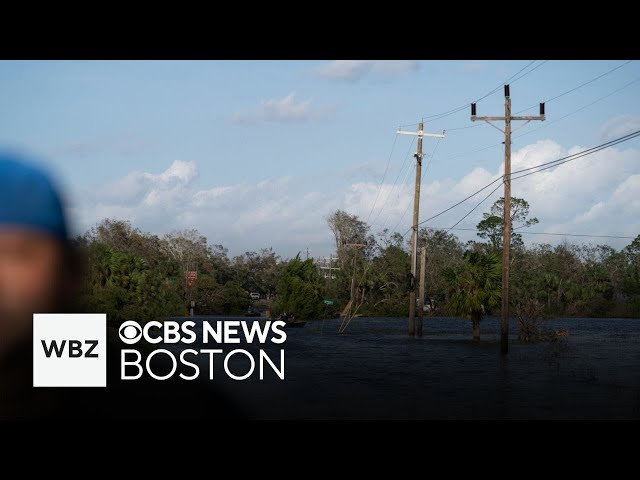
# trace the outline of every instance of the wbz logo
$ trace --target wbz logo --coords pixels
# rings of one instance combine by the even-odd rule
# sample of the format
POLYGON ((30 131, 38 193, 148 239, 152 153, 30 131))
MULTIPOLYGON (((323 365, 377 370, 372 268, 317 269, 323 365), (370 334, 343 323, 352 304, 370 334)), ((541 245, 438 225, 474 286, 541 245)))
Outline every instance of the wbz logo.
MULTIPOLYGON (((83 356, 87 358, 99 358, 98 353, 92 353, 98 344, 98 340, 88 340, 84 341, 84 345, 88 345, 91 347, 83 354, 82 348, 83 342, 79 340, 68 340, 68 356, 71 358, 77 358, 83 356)), ((64 355, 65 347, 67 340, 63 340, 60 344, 55 340, 50 341, 52 342, 48 346, 45 340, 41 340, 45 355, 49 359, 53 353, 59 358, 64 355)))
POLYGON ((106 314, 34 314, 33 321, 33 386, 38 387, 106 387, 106 314))

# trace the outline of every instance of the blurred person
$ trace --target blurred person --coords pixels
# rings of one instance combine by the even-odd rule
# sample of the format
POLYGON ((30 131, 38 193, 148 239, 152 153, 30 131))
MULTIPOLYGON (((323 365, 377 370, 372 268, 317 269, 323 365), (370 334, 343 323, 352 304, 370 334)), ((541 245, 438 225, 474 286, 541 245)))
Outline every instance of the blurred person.
POLYGON ((11 154, 0 154, 0 417, 31 416, 60 409, 61 404, 70 407, 63 389, 33 389, 32 384, 32 313, 71 312, 72 302, 78 283, 78 264, 68 238, 68 231, 61 198, 53 182, 43 170, 11 154))
POLYGON ((43 169, 18 156, 0 153, 0 419, 73 416, 105 418, 158 417, 180 418, 189 417, 202 419, 241 416, 235 405, 204 381, 183 382, 177 381, 158 382, 146 378, 133 382, 120 381, 119 346, 115 341, 107 342, 107 388, 33 387, 32 319, 34 313, 74 313, 78 311, 75 301, 83 279, 83 259, 72 245, 60 193, 51 179, 43 169), (137 408, 132 408, 133 397, 137 408))

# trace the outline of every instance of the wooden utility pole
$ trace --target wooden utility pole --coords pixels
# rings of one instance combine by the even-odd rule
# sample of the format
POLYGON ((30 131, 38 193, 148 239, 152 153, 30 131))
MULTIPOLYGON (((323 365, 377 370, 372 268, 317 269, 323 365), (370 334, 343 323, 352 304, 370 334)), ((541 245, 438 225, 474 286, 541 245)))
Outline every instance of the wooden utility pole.
MULTIPOLYGON (((356 256, 354 252, 352 267, 352 276, 350 293, 349 312, 353 306, 355 301, 356 287, 355 279, 356 265, 356 256)), ((361 243, 346 243, 345 246, 358 247, 365 247, 368 245, 361 243)))
POLYGON ((350 302, 352 306, 353 306, 355 298, 355 276, 356 258, 354 254, 352 265, 352 275, 350 293, 350 302))
POLYGON ((416 159, 416 175, 415 180, 414 203, 412 230, 413 228, 411 247, 411 283, 410 300, 409 323, 409 336, 415 336, 415 315, 416 299, 415 284, 417 261, 417 244, 420 192, 421 180, 422 150, 424 136, 443 138, 444 134, 423 133, 423 121, 420 121, 417 132, 402 131, 398 130, 398 134, 418 135, 417 151, 414 155, 416 159))
POLYGON ((426 261, 426 247, 422 247, 421 251, 420 260, 420 270, 419 293, 419 299, 418 303, 419 313, 419 318, 417 326, 417 336, 422 338, 423 332, 423 319, 424 309, 425 287, 426 261))
POLYGON ((504 85, 505 101, 505 116, 486 116, 480 117, 476 116, 476 103, 471 104, 471 121, 484 120, 492 126, 505 134, 504 195, 503 230, 502 275, 502 298, 501 321, 501 354, 508 354, 509 306, 509 283, 511 220, 511 210, 510 206, 511 192, 511 120, 524 120, 525 124, 533 120, 545 121, 545 114, 544 103, 540 103, 539 116, 511 116, 511 102, 509 85, 504 85), (505 127, 504 131, 490 121, 505 121, 505 127))

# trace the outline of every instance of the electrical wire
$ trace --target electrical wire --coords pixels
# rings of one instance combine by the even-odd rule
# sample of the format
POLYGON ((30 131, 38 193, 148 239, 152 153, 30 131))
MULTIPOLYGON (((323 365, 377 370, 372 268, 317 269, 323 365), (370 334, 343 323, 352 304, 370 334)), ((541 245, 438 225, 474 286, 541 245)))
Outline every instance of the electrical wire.
MULTIPOLYGON (((404 158, 402 165, 394 181, 394 183, 381 208, 371 223, 374 224, 381 214, 388 202, 397 184, 399 178, 403 170, 407 160, 411 151, 416 138, 417 137, 413 136, 411 143, 404 158)), ((396 138, 397 140, 398 135, 397 133, 396 138)), ((406 183, 406 176, 405 181, 406 183)))
MULTIPOLYGON (((566 163, 572 162, 580 158, 585 157, 592 154, 613 146, 633 139, 640 136, 640 129, 638 131, 632 134, 626 136, 625 140, 621 140, 606 146, 597 148, 590 151, 580 152, 580 155, 568 159, 563 161, 558 161, 552 165, 549 165, 533 172, 526 173, 523 175, 513 176, 515 172, 511 172, 511 180, 517 180, 521 178, 527 177, 536 173, 542 172, 566 163)), ((530 170, 536 167, 531 167, 524 170, 530 170)))
MULTIPOLYGON (((599 98, 565 115, 554 120, 545 122, 544 124, 515 136, 512 139, 516 139, 552 125, 591 106, 596 103, 605 99, 624 89, 629 87, 640 80, 640 76, 630 82, 599 98)), ((503 142, 499 142, 494 144, 489 145, 472 150, 453 154, 444 158, 446 159, 453 159, 467 156, 493 148, 494 148, 503 144, 503 142)), ((448 133, 453 130, 460 130, 477 126, 484 125, 480 123, 470 126, 447 129, 448 133)))
POLYGON ((544 124, 536 128, 530 130, 514 137, 515 138, 519 138, 554 124, 591 106, 598 102, 607 98, 613 95, 618 92, 627 88, 640 80, 640 76, 630 82, 599 98, 563 116, 551 121, 544 124))
MULTIPOLYGON (((512 83, 527 75, 548 61, 544 61, 540 64, 516 79, 512 80, 537 61, 538 60, 533 60, 526 65, 495 88, 473 102, 469 102, 465 104, 446 111, 435 114, 423 116, 423 120, 437 120, 454 114, 460 111, 467 109, 471 103, 477 103, 499 91, 503 86, 511 81, 512 83)), ((410 124, 403 124, 402 127, 408 127, 418 125, 418 123, 414 123, 410 124)))
MULTIPOLYGON (((640 130, 639 130, 599 145, 553 161, 543 163, 538 165, 515 171, 511 173, 511 180, 515 180, 560 165, 597 152, 610 147, 630 140, 640 136, 640 130), (529 171, 529 173, 513 177, 514 174, 519 173, 529 171), (539 169, 534 171, 530 170, 539 169)), ((440 216, 472 198, 492 185, 504 178, 502 176, 497 178, 480 189, 453 205, 431 217, 418 223, 419 226, 440 216)), ((412 228, 412 227, 402 236, 404 237, 412 228)))
MULTIPOLYGON (((394 231, 404 218, 412 202, 408 202, 407 206, 404 211, 395 227, 393 228, 393 232, 394 231)), ((383 225, 383 229, 381 230, 384 230, 384 225, 385 227, 391 218, 391 212, 388 217, 386 219, 383 225)), ((398 193, 397 200, 399 200, 400 193, 398 193)), ((405 177, 405 184, 407 179, 405 177)), ((404 188, 404 183, 403 186, 404 188)))
MULTIPOLYGON (((614 235, 588 234, 573 234, 569 233, 547 232, 543 232, 521 231, 522 234, 543 235, 561 236, 578 237, 600 238, 621 239, 634 239, 637 238, 632 236, 614 235)), ((425 227, 429 230, 433 230, 448 231, 452 230, 461 231, 471 231, 478 232, 479 230, 475 228, 468 228, 460 227, 456 228, 452 227, 447 228, 443 227, 425 227)))
MULTIPOLYGON (((407 213, 409 208, 411 205, 411 201, 409 201, 403 213, 395 226, 392 230, 394 232, 403 220, 407 213)), ((390 218, 386 219, 389 220, 389 219, 390 218)))
MULTIPOLYGON (((510 83, 508 82, 514 82, 531 72, 524 73, 521 77, 514 80, 512 79, 525 70, 537 61, 537 60, 532 61, 520 70, 499 85, 488 93, 474 101, 469 103, 478 103, 484 99, 495 93, 501 89, 505 85, 510 83)), ((537 66, 540 66, 547 62, 545 61, 537 66)), ((530 71, 534 71, 536 67, 530 71)), ((469 104, 465 105, 467 108, 469 104)))
POLYGON ((454 228, 472 213, 483 203, 492 195, 503 185, 501 184, 500 184, 494 189, 479 202, 466 214, 451 227, 447 232, 454 228))
MULTIPOLYGON (((558 159, 511 172, 512 179, 514 179, 513 175, 540 168, 541 169, 530 173, 534 173, 561 165, 585 156, 627 141, 640 135, 640 130, 636 131, 613 140, 604 143, 558 159)), ((521 178, 521 176, 515 178, 521 178)))
MULTIPOLYGON (((432 162, 432 161, 436 154, 441 138, 439 137, 433 152, 429 157, 429 161, 426 167, 422 173, 420 181, 421 185, 422 185, 425 176, 432 162)), ((392 230, 394 232, 403 220, 412 202, 409 202, 402 215, 395 226, 392 230)), ((389 219, 387 217, 387 222, 389 219)), ((386 227, 386 221, 385 224, 386 227)))
MULTIPOLYGON (((418 226, 436 218, 444 214, 468 200, 472 198, 489 187, 497 182, 502 180, 502 177, 498 177, 493 181, 483 187, 455 204, 433 216, 423 221, 418 223, 418 226)), ((409 229, 402 237, 406 236, 406 234, 414 227, 410 227, 409 229)))
MULTIPOLYGON (((429 160, 425 169, 422 173, 421 179, 421 183, 423 182, 424 176, 428 170, 431 164, 433 159, 435 156, 440 142, 442 138, 438 137, 433 153, 429 156, 429 160)), ((445 132, 443 129, 443 136, 445 132)))
MULTIPOLYGON (((583 83, 557 95, 547 100, 543 103, 549 103, 555 100, 573 92, 578 90, 583 87, 592 83, 610 74, 628 64, 632 62, 632 60, 629 60, 583 83)), ((532 109, 538 107, 538 105, 534 105, 514 113, 515 115, 532 109)))
MULTIPOLYGON (((510 79, 504 82, 505 84, 509 83, 512 84, 519 80, 525 76, 531 73, 549 61, 545 60, 521 76, 513 80, 509 81, 510 79)), ((448 128, 447 131, 455 131, 478 127, 483 125, 480 123, 473 123, 475 124, 460 127, 448 128)), ((499 86, 491 92, 493 93, 497 92, 500 88, 499 86)), ((479 102, 478 99, 474 104, 479 102)), ((484 96, 480 99, 485 98, 484 96)))
POLYGON ((368 222, 374 210, 379 197, 382 186, 384 183, 389 166, 397 141, 399 134, 396 132, 392 148, 386 166, 382 179, 380 184, 371 210, 367 218, 367 222, 368 222))
POLYGON ((515 83, 522 78, 536 70, 549 61, 545 60, 540 63, 531 69, 520 76, 514 79, 511 79, 505 82, 505 84, 513 84, 515 83))

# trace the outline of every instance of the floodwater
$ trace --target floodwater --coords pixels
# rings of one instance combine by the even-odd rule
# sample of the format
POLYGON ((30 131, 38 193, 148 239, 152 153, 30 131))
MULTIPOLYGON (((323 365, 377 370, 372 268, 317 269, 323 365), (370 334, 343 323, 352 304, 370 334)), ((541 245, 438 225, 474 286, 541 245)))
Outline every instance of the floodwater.
MULTIPOLYGON (((408 337, 408 318, 355 318, 344 335, 337 335, 340 320, 309 321, 304 328, 288 329, 285 344, 206 345, 201 348, 243 348, 256 353, 262 347, 278 365, 280 348, 285 348, 285 380, 280 380, 270 368, 265 368, 265 380, 259 380, 257 372, 245 381, 234 381, 222 373, 219 360, 213 382, 253 419, 329 419, 333 418, 380 419, 640 419, 640 319, 561 319, 548 321, 543 325, 550 330, 565 329, 571 332, 566 341, 525 344, 518 341, 515 320, 511 323, 510 350, 506 358, 499 354, 499 318, 485 318, 481 324, 481 342, 475 345, 471 340, 471 322, 455 318, 425 317, 423 338, 417 339, 408 337)), ((236 354, 228 367, 239 375, 249 369, 248 359, 236 354)), ((193 317, 194 322, 222 320, 233 317, 193 317)), ((208 357, 200 355, 198 363, 208 369, 208 357)), ((235 318, 249 321, 265 321, 261 319, 235 318)))

